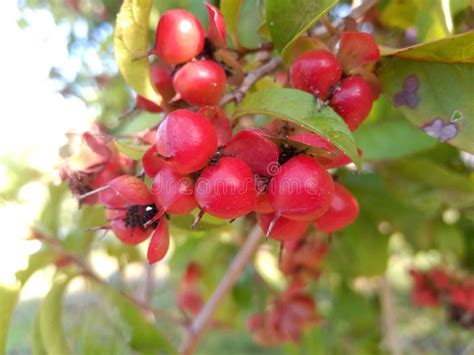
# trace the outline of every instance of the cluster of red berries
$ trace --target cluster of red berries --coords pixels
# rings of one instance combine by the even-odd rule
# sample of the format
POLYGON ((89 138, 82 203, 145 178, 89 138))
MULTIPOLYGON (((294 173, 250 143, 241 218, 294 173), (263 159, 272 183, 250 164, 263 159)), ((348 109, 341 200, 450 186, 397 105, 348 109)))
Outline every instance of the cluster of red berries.
POLYGON ((450 320, 467 328, 474 328, 474 279, 473 275, 462 277, 458 275, 453 275, 439 268, 435 268, 426 272, 411 270, 410 273, 414 282, 412 292, 412 301, 417 305, 429 307, 435 307, 444 306, 447 310, 450 320))
POLYGON ((304 291, 304 285, 309 281, 317 280, 321 273, 321 263, 329 247, 328 243, 314 236, 308 236, 303 239, 285 242, 282 248, 279 266, 280 270, 287 279, 290 287, 271 301, 265 311, 251 316, 248 321, 248 327, 256 343, 265 346, 276 346, 288 341, 298 342, 304 329, 319 322, 320 318, 317 313, 316 303, 310 294, 304 291))
MULTIPOLYGON (((156 29, 155 44, 150 53, 155 55, 161 60, 151 65, 151 78, 160 94, 166 102, 184 100, 187 104, 199 106, 208 105, 217 105, 225 93, 227 81, 226 71, 223 66, 213 58, 213 53, 217 50, 226 46, 226 32, 225 25, 221 11, 210 4, 206 4, 209 15, 209 25, 206 33, 197 18, 191 13, 185 10, 178 9, 170 10, 161 16, 156 29)), ((137 107, 150 112, 161 112, 161 107, 143 97, 137 96, 137 107)))
POLYGON ((344 32, 341 36, 337 57, 333 54, 322 44, 320 49, 315 49, 304 53, 293 62, 290 69, 290 80, 293 87, 313 94, 319 100, 328 103, 344 120, 352 131, 356 129, 369 114, 373 103, 380 93, 380 85, 377 78, 373 75, 370 66, 379 60, 380 54, 378 47, 374 39, 370 34, 359 32, 344 32))

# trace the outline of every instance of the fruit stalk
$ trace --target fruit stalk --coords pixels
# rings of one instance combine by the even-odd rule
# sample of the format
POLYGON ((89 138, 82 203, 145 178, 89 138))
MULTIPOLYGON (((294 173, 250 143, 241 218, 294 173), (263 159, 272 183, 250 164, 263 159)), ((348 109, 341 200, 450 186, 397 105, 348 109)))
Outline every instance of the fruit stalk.
POLYGON ((193 354, 196 347, 207 329, 213 314, 226 295, 238 280, 243 270, 255 252, 264 235, 257 224, 250 232, 245 242, 238 253, 233 260, 224 276, 211 297, 198 315, 194 320, 189 328, 181 347, 180 353, 184 355, 189 355, 193 354))

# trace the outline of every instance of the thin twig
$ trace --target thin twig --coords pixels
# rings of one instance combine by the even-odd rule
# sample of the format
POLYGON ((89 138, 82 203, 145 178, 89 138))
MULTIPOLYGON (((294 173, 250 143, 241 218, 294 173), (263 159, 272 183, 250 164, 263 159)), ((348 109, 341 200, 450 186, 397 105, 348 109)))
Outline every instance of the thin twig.
POLYGON ((238 103, 240 102, 248 91, 260 78, 269 73, 275 70, 282 62, 281 58, 275 57, 268 62, 247 74, 240 87, 231 93, 224 96, 220 102, 220 106, 226 105, 228 103, 234 101, 238 103))
MULTIPOLYGON (((83 276, 90 279, 99 284, 105 286, 109 286, 107 282, 98 275, 81 259, 76 255, 66 250, 59 240, 51 236, 47 236, 46 234, 35 229, 32 229, 32 238, 40 241, 50 246, 59 256, 68 260, 79 268, 83 276)), ((183 320, 168 313, 162 310, 158 310, 153 308, 124 291, 120 289, 120 293, 132 303, 141 309, 145 314, 152 315, 170 320, 171 321, 183 324, 183 320)))
POLYGON ((212 315, 227 294, 237 281, 246 265, 254 254, 263 236, 262 230, 256 225, 250 232, 248 237, 239 252, 233 260, 224 276, 211 297, 200 312, 191 325, 186 335, 181 347, 181 353, 184 355, 191 355, 194 351, 210 323, 212 315))
MULTIPOLYGON (((356 19, 361 17, 373 7, 377 4, 378 0, 364 0, 361 5, 353 9, 349 15, 351 17, 356 19)), ((314 27, 309 31, 312 36, 324 36, 330 34, 325 24, 321 24, 314 27)), ((343 18, 337 18, 332 24, 333 27, 337 29, 343 26, 345 19, 343 18)))
POLYGON ((389 282, 385 276, 380 281, 380 296, 382 311, 382 319, 385 339, 384 340, 388 350, 391 355, 402 355, 402 351, 400 347, 399 340, 397 335, 396 326, 396 315, 395 306, 393 298, 393 293, 389 282))

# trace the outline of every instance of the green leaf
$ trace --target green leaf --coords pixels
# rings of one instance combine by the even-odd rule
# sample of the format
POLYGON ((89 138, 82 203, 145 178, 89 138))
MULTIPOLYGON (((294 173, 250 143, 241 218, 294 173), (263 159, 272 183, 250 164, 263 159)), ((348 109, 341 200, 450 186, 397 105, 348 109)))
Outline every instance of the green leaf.
POLYGON ((474 32, 465 34, 426 44, 408 48, 403 50, 385 51, 386 56, 382 59, 379 73, 383 86, 383 92, 404 115, 416 126, 422 128, 425 132, 441 141, 446 142, 474 154, 474 115, 474 101, 472 97, 472 83, 474 79, 474 32))
POLYGON ((404 30, 410 27, 416 27, 417 31, 417 36, 419 40, 424 41, 442 38, 450 34, 446 24, 446 20, 441 1, 423 0, 405 0, 403 1, 391 0, 384 8, 381 13, 381 21, 386 25, 393 27, 397 27, 404 30))
POLYGON ((274 45, 280 52, 284 51, 289 44, 300 36, 311 27, 315 24, 317 20, 335 5, 339 1, 335 0, 321 0, 317 1, 311 0, 267 0, 266 15, 266 20, 274 45))
POLYGON ((220 5, 220 9, 223 15, 226 24, 226 28, 232 40, 235 47, 239 49, 240 45, 238 36, 238 32, 240 12, 244 1, 242 0, 221 0, 220 5))
POLYGON ((144 111, 139 113, 136 117, 131 117, 129 122, 113 132, 113 134, 124 135, 137 133, 142 132, 155 126, 162 120, 163 115, 154 113, 144 112, 144 111))
POLYGON ((417 153, 428 149, 438 144, 438 140, 426 135, 408 122, 403 120, 383 120, 383 121, 361 126, 358 130, 353 133, 358 146, 362 150, 364 160, 396 159, 417 153))
POLYGON ((171 216, 171 223, 175 226, 181 229, 192 231, 206 231, 224 226, 228 224, 228 221, 216 218, 206 214, 200 221, 198 225, 192 230, 192 225, 195 219, 199 212, 200 211, 196 210, 191 213, 186 215, 179 215, 171 216))
POLYGON ((62 327, 62 306, 64 293, 68 284, 72 278, 60 274, 54 281, 50 290, 43 300, 40 306, 39 312, 40 332, 44 347, 48 354, 58 354, 65 355, 71 353, 62 327))
POLYGON ((234 118, 246 115, 255 114, 264 114, 295 123, 308 130, 316 133, 326 138, 338 148, 349 156, 357 166, 360 166, 360 161, 354 139, 345 122, 330 108, 326 107, 318 111, 315 97, 308 93, 299 90, 279 88, 261 91, 248 95, 245 98, 234 113, 234 118))
POLYGON ((118 140, 114 140, 114 143, 119 151, 128 157, 132 159, 137 161, 141 160, 143 156, 146 151, 150 146, 148 145, 143 145, 129 144, 123 143, 118 140))
POLYGON ((123 3, 117 18, 114 36, 114 48, 115 58, 121 72, 126 82, 140 95, 162 106, 163 100, 151 81, 149 70, 149 63, 147 58, 144 58, 148 51, 148 22, 153 1, 151 0, 125 0, 123 3))
POLYGON ((119 313, 121 321, 121 325, 120 329, 124 332, 123 336, 128 342, 130 347, 136 351, 148 353, 157 352, 168 354, 178 354, 173 345, 167 340, 161 332, 154 324, 147 320, 135 304, 131 303, 125 296, 116 290, 111 288, 103 288, 101 289, 109 300, 117 309, 119 313))
POLYGON ((0 284, 0 303, 1 307, 0 318, 0 329, 3 329, 0 333, 0 353, 2 353, 5 349, 8 332, 7 332, 12 315, 19 298, 21 290, 24 285, 33 273, 47 265, 55 258, 51 252, 41 251, 30 256, 28 266, 26 269, 18 271, 15 276, 17 281, 12 285, 8 285, 0 284))

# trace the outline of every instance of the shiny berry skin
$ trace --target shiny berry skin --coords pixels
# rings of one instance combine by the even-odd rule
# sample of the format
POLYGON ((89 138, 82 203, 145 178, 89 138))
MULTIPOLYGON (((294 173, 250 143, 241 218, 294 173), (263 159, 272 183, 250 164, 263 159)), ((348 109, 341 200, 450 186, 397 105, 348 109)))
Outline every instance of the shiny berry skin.
POLYGON ((209 3, 205 3, 208 12, 209 18, 209 23, 207 31, 207 37, 212 45, 216 48, 222 48, 226 46, 226 30, 224 18, 220 10, 209 3))
POLYGON ((99 192, 99 201, 108 208, 125 208, 134 205, 144 205, 153 204, 154 200, 152 195, 149 191, 147 185, 141 180, 134 176, 126 175, 122 175, 108 182, 109 189, 99 192))
POLYGON ((222 150, 223 154, 228 155, 235 156, 242 159, 250 168, 254 173, 264 176, 271 176, 276 172, 278 168, 279 148, 275 143, 259 134, 256 130, 245 129, 234 135, 234 136, 222 150))
POLYGON ((204 106, 205 105, 217 105, 225 93, 227 79, 224 69, 218 64, 211 60, 203 60, 188 63, 178 70, 174 77, 173 82, 174 87, 177 94, 190 105, 204 106))
MULTIPOLYGON (((289 219, 280 216, 276 220, 268 236, 273 239, 281 241, 288 241, 300 239, 305 233, 309 225, 309 221, 293 220, 289 219)), ((257 214, 257 220, 264 233, 267 233, 271 223, 275 218, 275 213, 268 213, 266 214, 257 214)))
POLYGON ((147 252, 147 259, 149 264, 152 264, 161 260, 165 257, 169 248, 170 240, 168 225, 166 218, 161 218, 158 225, 152 235, 150 239, 147 252))
POLYGON ((205 167, 211 158, 216 153, 217 147, 217 137, 215 129, 209 121, 200 114, 187 110, 180 109, 170 113, 160 125, 157 131, 155 144, 158 154, 165 157, 175 171, 181 174, 187 174, 195 172, 205 167))
POLYGON ((175 92, 173 86, 173 79, 171 73, 171 68, 165 64, 158 62, 156 62, 151 65, 150 71, 150 75, 153 83, 165 101, 169 101, 175 96, 175 92))
POLYGON ((218 147, 225 146, 232 138, 232 125, 229 119, 224 111, 220 107, 216 106, 204 106, 199 109, 198 113, 202 115, 211 122, 215 129, 217 134, 217 141, 218 147))
POLYGON ((212 165, 203 170, 196 183, 195 188, 195 197, 201 209, 213 216, 225 219, 234 219, 249 213, 255 208, 256 200, 256 194, 254 184, 254 177, 249 167, 241 159, 233 157, 223 157, 214 165, 212 165))
POLYGON ((167 12, 161 16, 156 30, 155 45, 153 51, 160 59, 169 64, 178 64, 188 62, 196 56, 203 50, 204 44, 204 30, 196 17, 191 13, 185 10, 175 9, 167 12))
POLYGON ((374 38, 371 34, 362 32, 351 32, 345 31, 341 36, 338 53, 337 56, 343 67, 346 72, 350 72, 352 70, 375 62, 380 59, 380 51, 374 38))
POLYGON ((142 162, 143 168, 146 174, 150 177, 154 177, 161 169, 167 165, 166 161, 158 155, 155 144, 152 144, 145 152, 142 158, 142 162))
POLYGON ((331 107, 341 116, 348 126, 351 131, 354 131, 370 113, 374 99, 371 87, 365 80, 357 76, 352 76, 343 80, 340 86, 336 88, 330 102, 331 107))
POLYGON ((273 209, 284 217, 291 219, 302 220, 311 220, 323 214, 329 207, 334 191, 334 185, 332 177, 321 164, 311 157, 301 154, 292 158, 282 165, 279 171, 271 180, 268 189, 268 196, 273 209))
POLYGON ((290 80, 293 88, 305 91, 310 93, 322 100, 325 100, 329 94, 332 87, 337 84, 341 77, 342 71, 340 63, 334 55, 328 51, 324 50, 313 50, 303 54, 294 61, 290 68, 290 80))
POLYGON ((194 198, 194 184, 190 177, 176 173, 169 166, 165 166, 156 174, 153 180, 151 191, 155 198, 156 204, 158 206, 166 213, 179 215, 186 214, 190 212, 198 206, 194 198))
POLYGON ((316 219, 315 226, 318 230, 329 233, 336 232, 346 227, 355 221, 359 213, 359 205, 357 201, 350 191, 340 184, 335 183, 335 191, 329 208, 323 215, 316 219))

